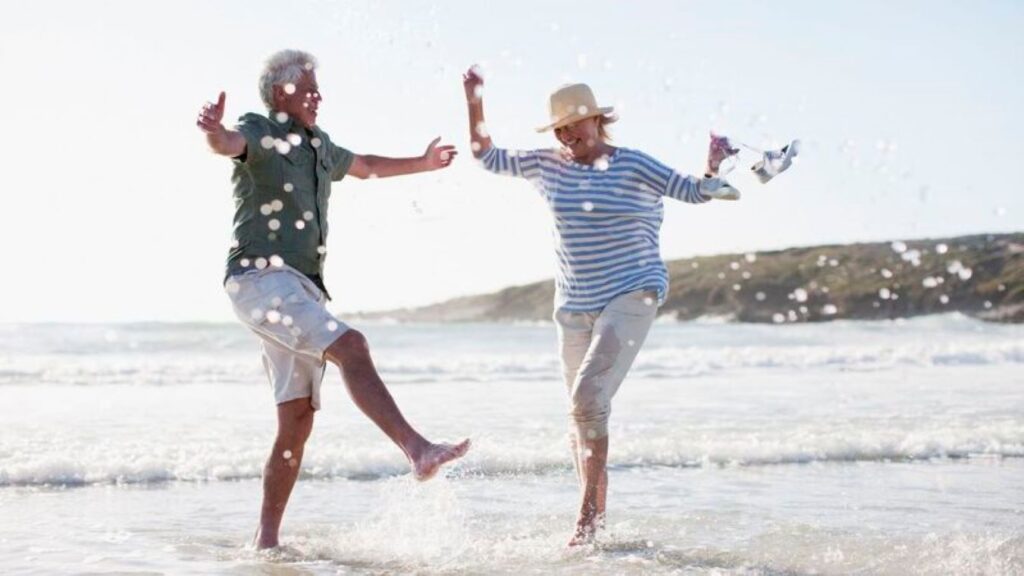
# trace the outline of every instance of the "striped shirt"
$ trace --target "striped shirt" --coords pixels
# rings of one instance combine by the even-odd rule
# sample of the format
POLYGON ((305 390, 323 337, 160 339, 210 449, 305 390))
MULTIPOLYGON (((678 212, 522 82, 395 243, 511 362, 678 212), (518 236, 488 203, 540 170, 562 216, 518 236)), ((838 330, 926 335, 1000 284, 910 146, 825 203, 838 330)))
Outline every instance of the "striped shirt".
POLYGON ((565 160, 557 150, 512 151, 492 147, 479 159, 486 169, 495 173, 525 178, 532 183, 549 205, 554 221, 553 231, 557 261, 555 308, 573 312, 590 312, 602 310, 614 297, 636 290, 649 289, 657 292, 659 304, 663 302, 668 290, 668 274, 660 255, 659 234, 664 212, 662 198, 666 196, 690 203, 706 203, 710 198, 699 193, 704 179, 682 175, 640 151, 617 147, 605 164, 599 161, 592 166, 565 160))

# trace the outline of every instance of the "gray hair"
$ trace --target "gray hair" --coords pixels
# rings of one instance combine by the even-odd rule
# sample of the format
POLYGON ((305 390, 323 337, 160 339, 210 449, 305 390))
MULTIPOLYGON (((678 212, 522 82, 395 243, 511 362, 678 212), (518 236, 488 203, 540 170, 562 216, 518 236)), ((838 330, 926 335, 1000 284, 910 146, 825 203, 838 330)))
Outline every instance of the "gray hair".
POLYGON ((298 82, 304 72, 315 70, 318 65, 315 57, 308 53, 300 50, 286 49, 271 55, 267 60, 259 80, 260 95, 268 110, 273 109, 273 86, 298 82))

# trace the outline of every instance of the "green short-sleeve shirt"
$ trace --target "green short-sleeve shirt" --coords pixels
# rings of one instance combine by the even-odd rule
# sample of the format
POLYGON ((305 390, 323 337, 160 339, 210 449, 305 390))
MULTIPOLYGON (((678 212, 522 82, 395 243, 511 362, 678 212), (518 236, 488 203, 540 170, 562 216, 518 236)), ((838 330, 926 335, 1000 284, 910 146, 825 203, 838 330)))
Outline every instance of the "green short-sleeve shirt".
POLYGON ((255 113, 248 113, 241 117, 235 129, 246 139, 246 152, 233 160, 234 168, 232 178, 235 209, 232 244, 227 261, 227 276, 250 270, 284 263, 309 276, 322 276, 328 226, 326 218, 332 182, 341 180, 350 169, 354 156, 351 152, 333 143, 328 135, 317 127, 308 129, 286 117, 283 122, 255 113))

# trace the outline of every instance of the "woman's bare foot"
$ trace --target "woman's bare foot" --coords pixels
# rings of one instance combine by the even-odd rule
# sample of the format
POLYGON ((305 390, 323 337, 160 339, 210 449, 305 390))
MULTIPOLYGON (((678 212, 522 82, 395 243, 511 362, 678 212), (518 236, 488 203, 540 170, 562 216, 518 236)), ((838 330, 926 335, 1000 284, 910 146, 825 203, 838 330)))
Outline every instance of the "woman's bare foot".
POLYGON ((419 481, 426 481, 433 477, 444 464, 461 457, 467 453, 470 447, 470 440, 466 439, 457 444, 431 444, 419 454, 411 458, 414 476, 419 481))

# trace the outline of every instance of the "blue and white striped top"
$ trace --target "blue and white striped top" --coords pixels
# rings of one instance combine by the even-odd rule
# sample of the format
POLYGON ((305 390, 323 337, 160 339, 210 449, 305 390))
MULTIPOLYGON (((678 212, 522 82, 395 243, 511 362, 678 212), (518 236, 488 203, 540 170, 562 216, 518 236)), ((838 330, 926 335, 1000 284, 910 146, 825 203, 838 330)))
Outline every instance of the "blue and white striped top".
POLYGON ((659 234, 664 212, 662 197, 667 196, 690 203, 703 203, 712 199, 699 193, 706 180, 682 175, 640 151, 617 147, 605 164, 599 161, 592 166, 565 160, 557 150, 512 151, 491 147, 479 160, 491 172, 524 178, 530 181, 548 203, 554 220, 553 230, 557 260, 555 308, 574 312, 599 311, 618 295, 641 289, 657 291, 659 303, 663 302, 668 290, 668 274, 660 255, 659 234))

